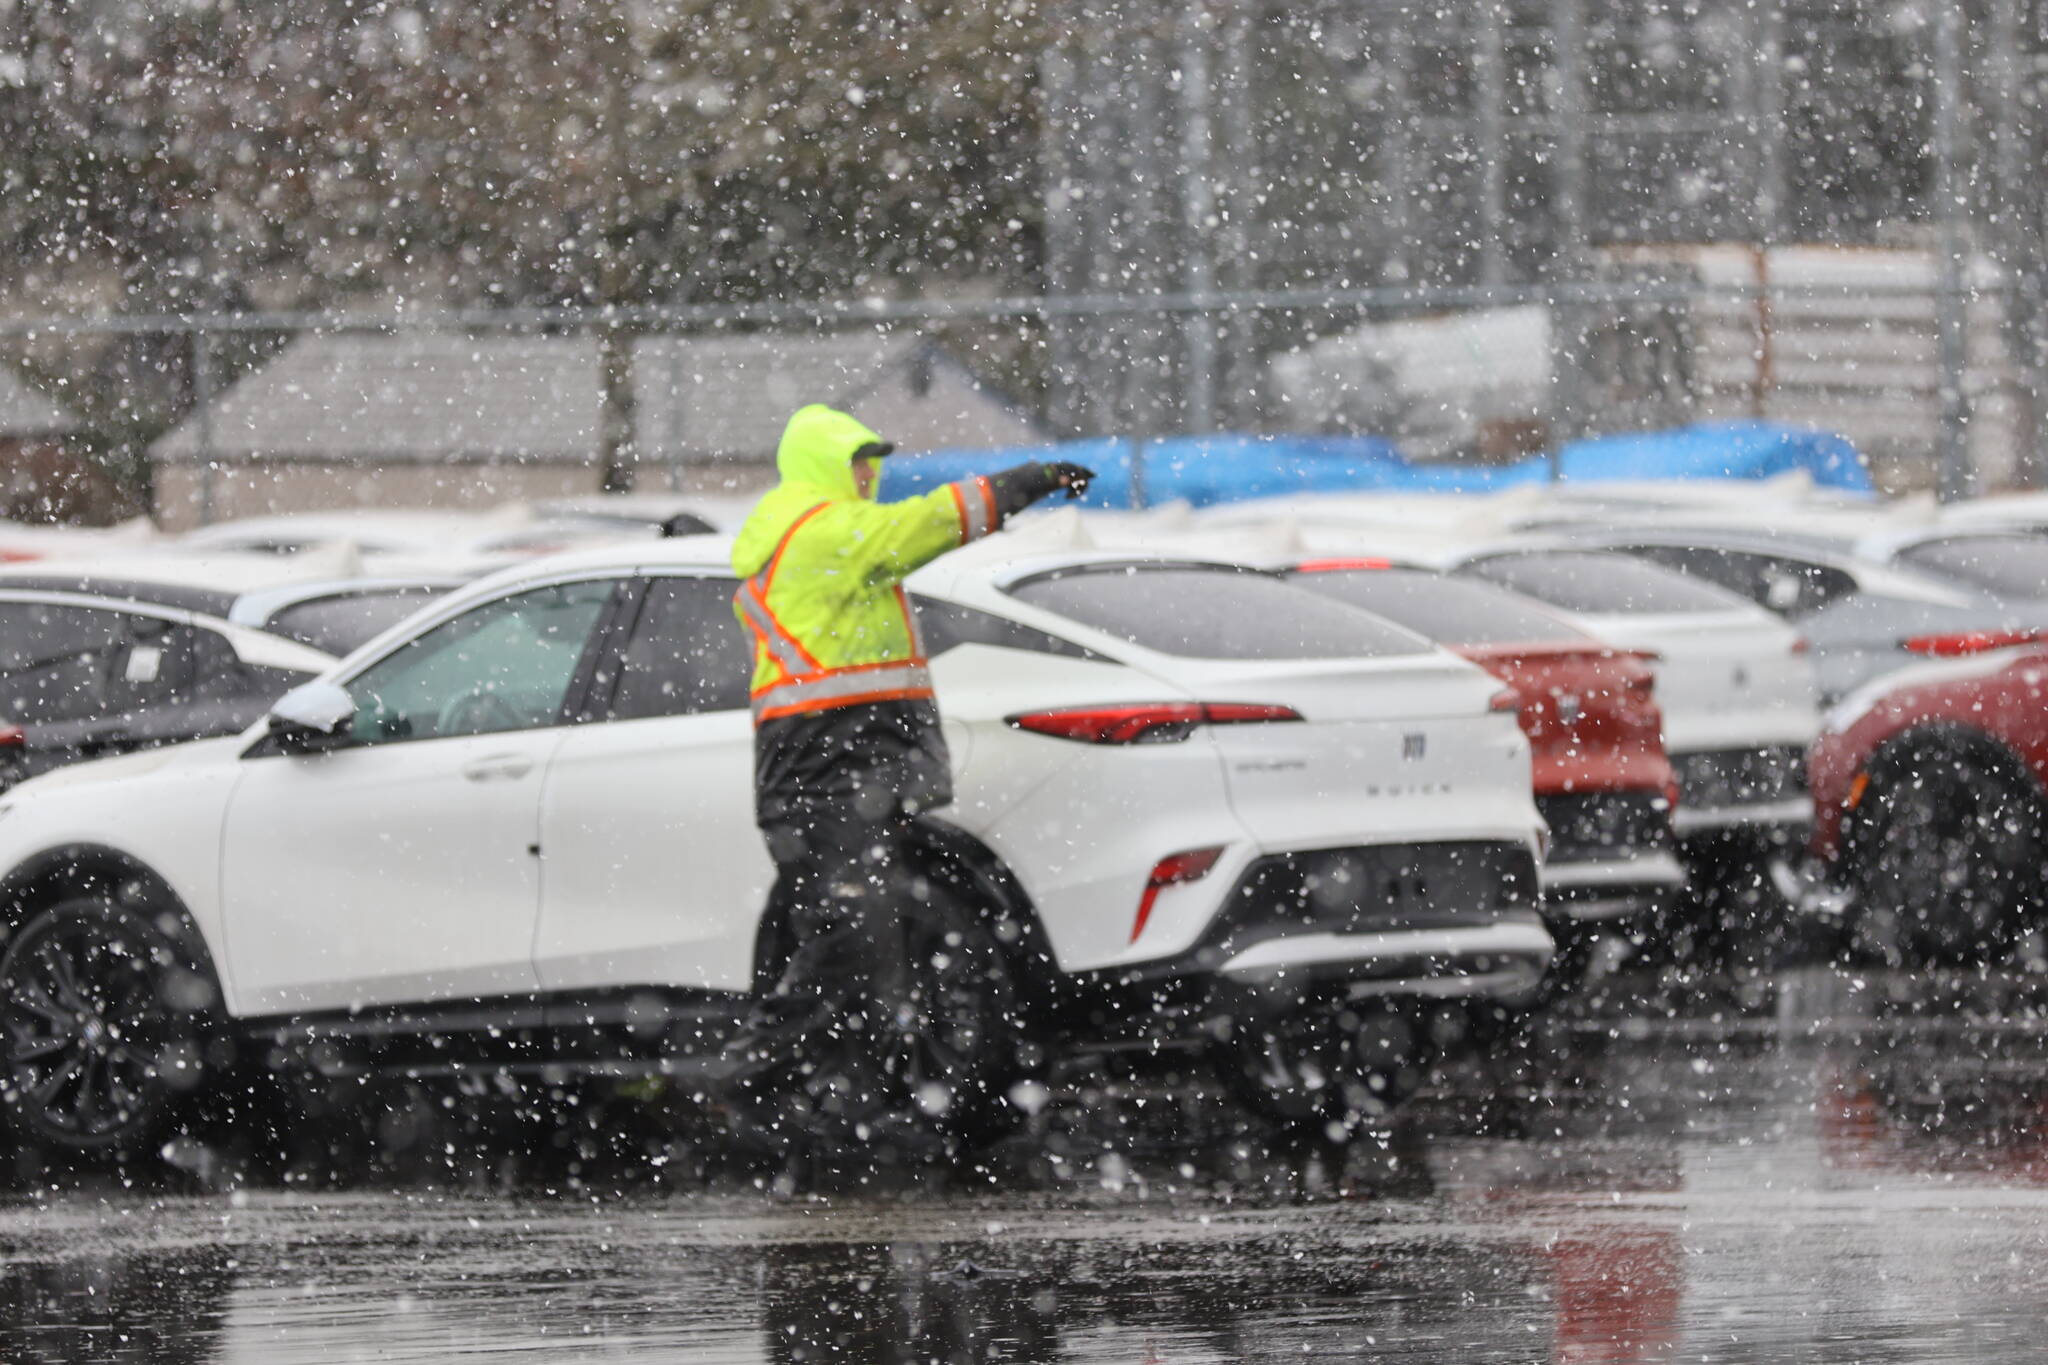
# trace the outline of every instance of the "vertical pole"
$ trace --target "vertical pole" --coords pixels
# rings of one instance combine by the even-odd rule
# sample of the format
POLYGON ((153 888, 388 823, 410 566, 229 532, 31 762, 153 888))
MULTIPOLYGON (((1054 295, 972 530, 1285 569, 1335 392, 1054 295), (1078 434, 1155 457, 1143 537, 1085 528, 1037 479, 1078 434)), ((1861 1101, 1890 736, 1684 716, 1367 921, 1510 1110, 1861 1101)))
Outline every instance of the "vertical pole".
POLYGON ((2002 335, 2014 375, 2015 412, 2012 433, 2012 480, 2019 487, 2038 487, 2043 469, 2043 380, 2038 342, 2041 322, 2038 288, 2042 266, 2037 198, 2030 190, 2028 152, 2034 139, 2022 92, 2022 0, 1991 0, 1988 72, 1993 88, 1988 97, 1994 122, 1994 187, 1996 210, 1990 217, 2004 289, 2002 335))
POLYGON ((213 524, 216 512, 215 484, 217 455, 213 412, 215 388, 214 358, 210 333, 202 328, 192 333, 194 393, 197 412, 197 456, 199 468, 199 498, 198 519, 201 526, 213 524))
MULTIPOLYGON (((1132 274, 1117 274, 1119 284, 1129 278, 1139 292, 1156 295, 1177 279, 1170 234, 1175 230, 1178 181, 1167 147, 1176 111, 1171 105, 1163 81, 1174 51, 1172 36, 1137 12, 1125 19, 1126 63, 1120 74, 1119 113, 1128 158, 1126 188, 1108 245, 1112 261, 1132 274)), ((1135 429, 1168 433, 1178 429, 1179 398, 1178 327, 1169 314, 1151 313, 1121 318, 1124 339, 1117 418, 1135 429)))
POLYGON ((1752 205, 1754 240, 1766 248, 1781 240, 1785 190, 1784 169, 1784 132, 1785 116, 1782 6, 1786 0, 1758 0, 1754 7, 1754 78, 1751 84, 1751 104, 1746 112, 1755 158, 1755 179, 1752 205))
POLYGON ((668 490, 679 494, 683 488, 682 472, 685 455, 682 438, 686 425, 682 387, 683 353, 688 339, 681 334, 671 334, 668 338, 668 367, 667 399, 662 409, 664 415, 659 435, 667 451, 668 490))
POLYGON ((1503 0, 1478 0, 1476 7, 1475 70, 1481 189, 1481 283, 1495 287, 1505 282, 1507 273, 1504 245, 1506 206, 1507 147, 1505 102, 1506 84, 1503 0))
POLYGON ((1785 210, 1784 147, 1784 64, 1782 0, 1761 0, 1755 5, 1754 62, 1748 130, 1754 153, 1754 191, 1751 205, 1756 334, 1752 380, 1752 416, 1762 419, 1768 415, 1769 398, 1775 383, 1773 300, 1769 265, 1771 249, 1782 239, 1785 210))
MULTIPOLYGON (((1072 31, 1065 5, 1053 11, 1055 35, 1039 59, 1043 125, 1041 173, 1045 243, 1045 289, 1054 298, 1079 292, 1086 246, 1083 218, 1076 206, 1076 198, 1097 188, 1080 181, 1073 149, 1086 124, 1074 101, 1077 84, 1073 55, 1061 35, 1072 31)), ((1047 358, 1045 411, 1049 426, 1062 437, 1076 434, 1081 427, 1074 386, 1082 365, 1076 348, 1077 324, 1071 317, 1052 311, 1043 317, 1047 358)))
POLYGON ((1975 487, 1968 440, 1967 333, 1965 188, 1959 166, 1962 138, 1960 119, 1964 92, 1961 53, 1962 10, 1957 0, 1945 0, 1935 6, 1932 109, 1934 166, 1933 191, 1938 262, 1936 307, 1940 374, 1940 424, 1937 443, 1938 496, 1945 502, 1969 497, 1975 487))
MULTIPOLYGON (((1552 273, 1553 283, 1562 282, 1569 288, 1585 282, 1592 266, 1586 202, 1587 161, 1586 131, 1590 116, 1584 80, 1583 0, 1555 0, 1553 11, 1554 105, 1550 115, 1555 138, 1553 201, 1558 238, 1552 273)), ((1588 329, 1587 306, 1562 299, 1553 289, 1551 305, 1551 404, 1554 420, 1549 442, 1551 480, 1561 478, 1561 448, 1565 439, 1582 435, 1587 429, 1586 336, 1588 329)))
MULTIPOLYGON (((1208 47, 1212 31, 1204 0, 1188 0, 1181 15, 1179 32, 1182 116, 1180 180, 1182 217, 1182 286, 1187 293, 1203 297, 1215 294, 1216 279, 1210 245, 1215 209, 1212 174, 1211 74, 1208 47)), ((1182 323, 1185 360, 1183 431, 1199 433, 1215 429, 1216 315, 1204 309, 1186 314, 1182 323)))
POLYGON ((1398 15, 1373 36, 1375 44, 1384 46, 1378 65, 1384 77, 1385 105, 1378 115, 1383 135, 1384 164, 1381 172, 1387 198, 1386 219, 1387 248, 1382 253, 1381 279, 1387 284, 1408 285, 1416 278, 1413 218, 1416 142, 1412 129, 1415 107, 1412 89, 1413 50, 1411 27, 1421 17, 1398 15))
MULTIPOLYGON (((1221 269, 1227 273, 1227 287, 1238 290, 1256 289, 1260 283, 1253 268, 1252 227, 1255 197, 1250 187, 1260 184, 1257 120, 1253 104, 1250 0, 1239 0, 1228 8, 1223 24, 1224 64, 1218 113, 1223 154, 1217 163, 1223 219, 1218 236, 1221 269)), ((1256 408, 1259 383, 1252 327, 1255 317, 1234 307, 1218 320, 1224 339, 1219 371, 1227 377, 1227 396, 1222 405, 1221 420, 1229 429, 1242 429, 1256 408)))

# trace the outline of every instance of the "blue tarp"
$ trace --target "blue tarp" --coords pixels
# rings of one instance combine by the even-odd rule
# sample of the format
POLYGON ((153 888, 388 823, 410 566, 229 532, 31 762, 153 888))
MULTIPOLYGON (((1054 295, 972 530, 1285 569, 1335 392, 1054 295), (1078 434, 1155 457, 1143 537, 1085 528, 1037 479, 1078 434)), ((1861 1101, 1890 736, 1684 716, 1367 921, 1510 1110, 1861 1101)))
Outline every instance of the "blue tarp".
POLYGON ((1563 475, 1567 480, 1684 479, 1722 478, 1760 479, 1804 469, 1819 486, 1866 493, 1875 491, 1864 462, 1850 440, 1835 434, 1763 421, 1741 420, 1705 422, 1669 431, 1611 436, 1569 443, 1562 448, 1563 475))
MULTIPOLYGON (((1508 466, 1410 463, 1391 443, 1377 438, 1218 435, 1142 441, 1112 437, 1050 446, 896 456, 885 461, 881 496, 888 500, 913 495, 957 479, 1001 469, 1031 459, 1066 459, 1089 466, 1100 476, 1083 505, 1104 508, 1151 506, 1179 500, 1198 506, 1300 492, 1365 490, 1487 492, 1551 479, 1551 462, 1539 455, 1508 466)), ((1566 481, 1732 478, 1754 480, 1805 469, 1818 485, 1851 491, 1872 492, 1868 471, 1851 443, 1835 434, 1759 421, 1717 421, 1666 431, 1589 439, 1564 445, 1558 461, 1566 481)))

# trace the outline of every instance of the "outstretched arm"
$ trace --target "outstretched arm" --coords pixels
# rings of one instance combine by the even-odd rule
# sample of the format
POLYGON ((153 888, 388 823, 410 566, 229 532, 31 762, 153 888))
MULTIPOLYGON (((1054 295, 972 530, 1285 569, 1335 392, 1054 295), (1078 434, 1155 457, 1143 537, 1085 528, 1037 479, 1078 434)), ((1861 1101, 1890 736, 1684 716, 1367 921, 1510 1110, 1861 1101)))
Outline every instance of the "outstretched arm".
POLYGON ((1031 462, 991 475, 962 480, 920 496, 893 503, 836 504, 834 509, 852 520, 846 542, 859 572, 870 581, 896 582, 946 552, 995 532, 1007 517, 1061 488, 1078 497, 1094 474, 1081 466, 1065 462, 1031 462))

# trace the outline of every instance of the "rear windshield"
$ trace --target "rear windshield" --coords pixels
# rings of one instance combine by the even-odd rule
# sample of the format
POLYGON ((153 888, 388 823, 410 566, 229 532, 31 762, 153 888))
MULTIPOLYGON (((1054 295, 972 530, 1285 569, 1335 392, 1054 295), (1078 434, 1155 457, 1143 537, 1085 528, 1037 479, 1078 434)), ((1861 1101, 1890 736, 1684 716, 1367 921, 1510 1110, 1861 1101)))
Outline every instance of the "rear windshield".
POLYGON ((1899 554, 1900 561, 1998 594, 2027 597, 2048 596, 2048 539, 2026 535, 1958 537, 1915 545, 1899 554))
POLYGON ((338 656, 345 654, 419 610, 446 589, 423 586, 312 599, 278 610, 262 625, 265 630, 338 656))
POLYGON ((1430 642, 1406 630, 1265 574, 1230 569, 1146 566, 1089 567, 1026 580, 1010 590, 1022 600, 1147 649, 1183 657, 1221 659, 1276 658, 1334 658, 1412 654, 1431 649, 1430 642))
POLYGON ((1451 644, 1484 644, 1587 640, 1593 638, 1551 613, 1491 584, 1446 577, 1432 572, 1404 569, 1310 571, 1293 575, 1290 581, 1317 593, 1373 612, 1428 637, 1451 644))
POLYGON ((1564 610, 1596 614, 1702 614, 1754 608, 1746 599, 1638 558, 1579 551, 1531 551, 1488 556, 1465 565, 1459 572, 1481 578, 1564 610))

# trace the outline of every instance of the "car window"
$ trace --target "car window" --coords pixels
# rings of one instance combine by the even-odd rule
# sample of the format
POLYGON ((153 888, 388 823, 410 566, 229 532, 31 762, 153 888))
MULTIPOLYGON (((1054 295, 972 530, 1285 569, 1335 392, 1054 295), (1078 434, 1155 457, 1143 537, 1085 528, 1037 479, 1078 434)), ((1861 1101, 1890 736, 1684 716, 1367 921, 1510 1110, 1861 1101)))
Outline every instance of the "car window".
POLYGON ((936 658, 961 645, 974 644, 1082 659, 1102 660, 1100 654, 1044 631, 983 611, 915 594, 912 599, 927 657, 936 658))
POLYGON ((1856 590, 1855 576, 1831 566, 1766 552, 1710 546, 1644 545, 1622 544, 1611 548, 1713 583, 1777 613, 1798 618, 1856 590))
POLYGON ((1199 658, 1340 658, 1411 654, 1430 650, 1430 642, 1416 634, 1266 574, 1220 568, 1147 565, 1073 569, 1025 580, 1009 590, 1020 599, 1145 648, 1172 655, 1199 658))
POLYGON ((1323 570, 1293 574, 1289 580, 1304 588, 1376 613, 1429 638, 1453 644, 1479 644, 1592 639, 1585 632, 1547 611, 1496 586, 1419 570, 1391 568, 1323 570))
POLYGON ((277 610, 263 624, 263 629, 338 656, 347 654, 422 608, 446 590, 440 587, 419 586, 375 591, 358 591, 311 599, 277 610))
POLYGON ((650 580, 619 664, 617 683, 605 718, 621 720, 743 709, 749 705, 752 657, 747 638, 733 611, 734 582, 726 579, 663 577, 650 580))
POLYGON ((2048 538, 2017 534, 2013 535, 1953 537, 1910 546, 1896 557, 1902 562, 1999 594, 2026 597, 2048 596, 2048 538))
POLYGON ((130 617, 113 611, 37 603, 0 603, 0 715, 24 724, 88 718, 105 714, 110 706, 110 681, 117 657, 128 641, 130 617))
POLYGON ((1726 611, 1751 604, 1733 594, 1645 560, 1587 551, 1527 551, 1492 555, 1470 562, 1459 570, 1565 610, 1598 614, 1700 614, 1726 611))
POLYGON ((431 629, 375 663, 347 685, 357 707, 352 734, 359 743, 381 743, 529 729, 556 724, 582 657, 615 589, 613 580, 595 580, 546 587, 489 601, 431 629))

